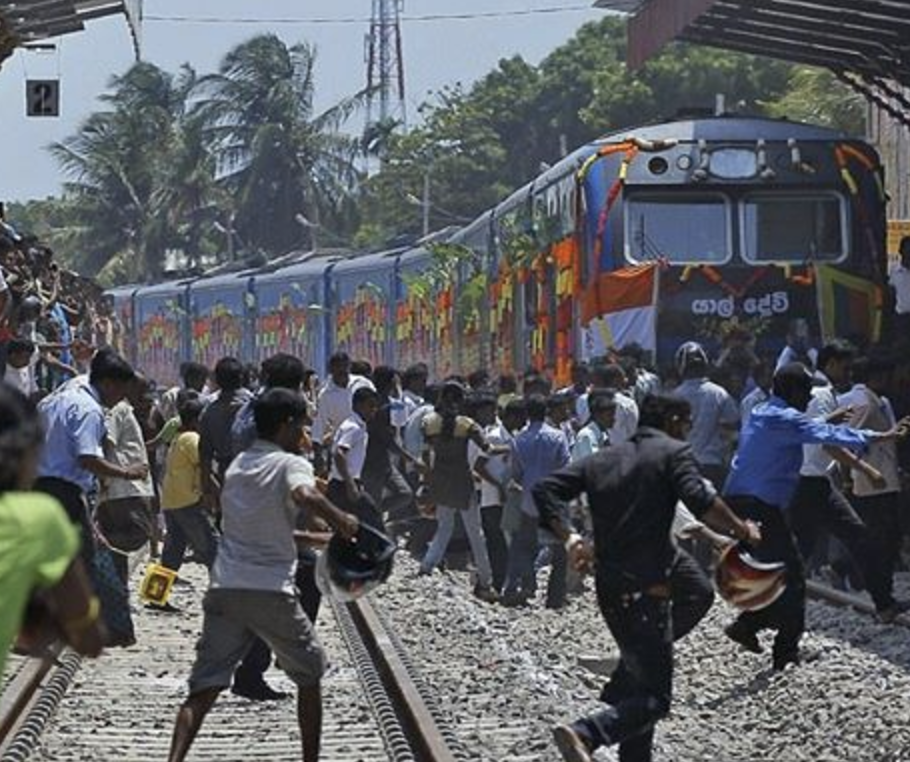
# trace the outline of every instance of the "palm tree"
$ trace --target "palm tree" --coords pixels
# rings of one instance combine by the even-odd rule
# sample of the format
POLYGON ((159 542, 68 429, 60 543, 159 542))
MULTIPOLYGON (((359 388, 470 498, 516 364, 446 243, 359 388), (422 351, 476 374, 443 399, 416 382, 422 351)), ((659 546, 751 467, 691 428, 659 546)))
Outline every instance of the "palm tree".
POLYGON ((172 165, 173 149, 188 90, 185 84, 152 64, 140 63, 110 82, 112 91, 100 98, 110 109, 90 115, 76 133, 49 148, 71 180, 66 186, 66 192, 73 200, 84 223, 85 266, 89 272, 96 272, 115 256, 129 254, 135 263, 132 276, 154 276, 161 272, 165 248, 173 242, 170 230, 163 222, 167 215, 161 204, 167 198, 160 193, 162 181, 172 165))
POLYGON ((353 194, 361 178, 356 162, 359 147, 357 139, 340 132, 344 124, 365 99, 363 93, 348 98, 319 115, 314 112, 315 50, 305 43, 287 47, 276 35, 260 35, 236 47, 225 58, 218 73, 202 78, 196 91, 200 98, 198 114, 205 124, 217 160, 219 176, 236 198, 236 228, 250 245, 272 253, 283 253, 301 242, 300 218, 307 221, 311 241, 314 229, 322 227, 343 233, 352 230, 355 213, 353 194))

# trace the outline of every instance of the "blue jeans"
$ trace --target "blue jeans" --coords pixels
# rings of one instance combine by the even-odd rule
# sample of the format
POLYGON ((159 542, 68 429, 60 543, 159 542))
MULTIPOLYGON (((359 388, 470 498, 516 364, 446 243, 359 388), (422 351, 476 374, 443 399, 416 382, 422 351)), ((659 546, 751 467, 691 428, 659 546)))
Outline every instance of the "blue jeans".
POLYGON ((162 552, 161 563, 166 568, 179 571, 188 545, 192 548, 199 561, 210 570, 214 562, 217 550, 218 538, 208 513, 200 504, 191 507, 164 510, 167 534, 162 552))

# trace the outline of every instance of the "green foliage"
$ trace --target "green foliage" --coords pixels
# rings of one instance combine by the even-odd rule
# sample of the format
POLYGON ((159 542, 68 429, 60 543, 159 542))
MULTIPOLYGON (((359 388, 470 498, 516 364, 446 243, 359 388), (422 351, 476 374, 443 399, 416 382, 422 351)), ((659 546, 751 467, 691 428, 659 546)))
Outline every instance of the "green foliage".
MULTIPOLYGON (((259 35, 230 50, 216 72, 201 77, 187 65, 174 74, 144 62, 113 79, 99 111, 88 117, 75 134, 50 148, 69 180, 63 197, 11 208, 11 216, 47 238, 71 267, 112 280, 161 277, 167 250, 182 251, 191 268, 226 255, 228 235, 243 255, 280 255, 293 248, 353 242, 358 248, 378 249, 422 233, 426 210, 431 230, 467 223, 554 164, 568 151, 606 133, 660 118, 671 118, 682 107, 713 107, 716 93, 724 93, 728 109, 806 120, 860 133, 864 112, 862 100, 827 72, 690 45, 674 44, 636 73, 627 71, 625 26, 614 16, 586 25, 536 66, 517 56, 501 60, 491 72, 468 88, 456 83, 442 89, 420 108, 420 125, 404 135, 393 122, 371 125, 361 139, 343 131, 367 96, 361 91, 322 113, 315 112, 316 53, 309 44, 286 45, 274 34, 259 35), (364 166, 380 167, 371 177, 364 177, 364 166)), ((503 254, 515 266, 536 254, 542 242, 561 236, 559 220, 527 220, 518 215, 499 230, 503 254)), ((432 271, 414 281, 413 288, 431 290, 460 267, 468 302, 485 285, 467 252, 435 247, 432 271)))
POLYGON ((840 81, 828 70, 805 67, 796 67, 791 72, 786 93, 781 97, 768 103, 768 111, 772 116, 814 123, 841 130, 853 135, 863 135, 865 126, 866 102, 862 96, 840 81))

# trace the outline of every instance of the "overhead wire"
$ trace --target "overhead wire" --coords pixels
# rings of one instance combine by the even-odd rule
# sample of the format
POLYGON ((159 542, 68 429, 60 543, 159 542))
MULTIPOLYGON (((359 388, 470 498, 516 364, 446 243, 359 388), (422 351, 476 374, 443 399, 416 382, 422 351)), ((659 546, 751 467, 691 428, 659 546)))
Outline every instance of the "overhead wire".
MULTIPOLYGON (((326 16, 310 17, 277 17, 269 18, 168 15, 146 14, 143 19, 145 22, 166 23, 231 24, 264 24, 275 25, 298 24, 335 24, 339 25, 352 24, 360 25, 370 23, 370 17, 330 17, 326 16)), ((593 6, 587 4, 568 5, 538 8, 456 13, 443 13, 408 15, 402 15, 400 19, 402 23, 422 23, 444 21, 461 21, 544 15, 572 12, 591 11, 593 6)))

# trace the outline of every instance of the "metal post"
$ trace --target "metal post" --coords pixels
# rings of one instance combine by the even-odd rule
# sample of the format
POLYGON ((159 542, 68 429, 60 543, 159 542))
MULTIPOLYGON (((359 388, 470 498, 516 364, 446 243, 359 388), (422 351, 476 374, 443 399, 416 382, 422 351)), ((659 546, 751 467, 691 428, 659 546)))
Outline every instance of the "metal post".
POLYGON ((431 165, 428 165, 425 169, 423 176, 423 183, 421 207, 422 211, 422 229, 424 237, 428 236, 430 231, 431 190, 430 183, 430 179, 431 165))

